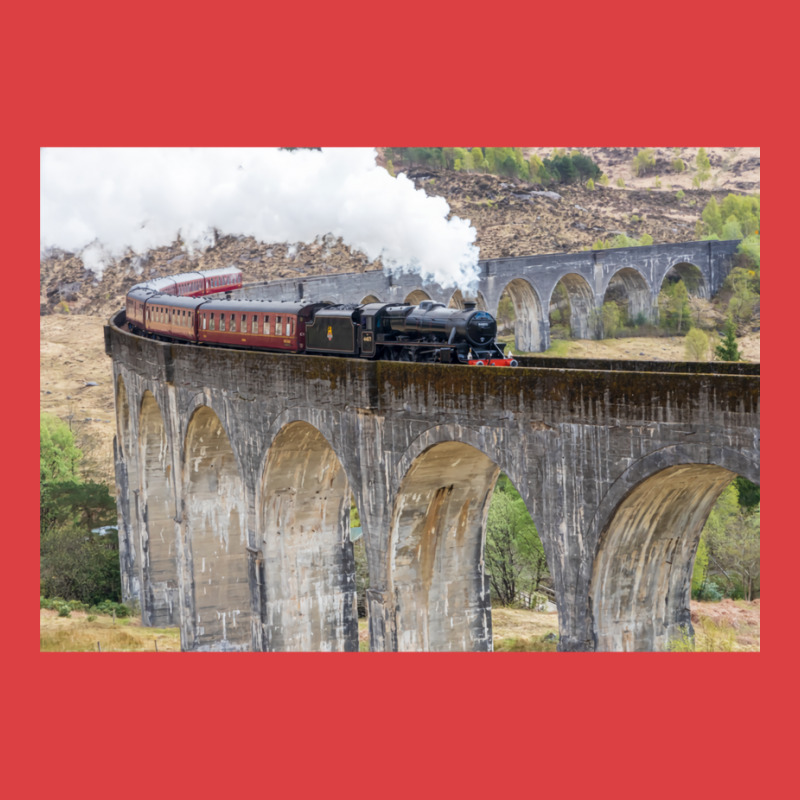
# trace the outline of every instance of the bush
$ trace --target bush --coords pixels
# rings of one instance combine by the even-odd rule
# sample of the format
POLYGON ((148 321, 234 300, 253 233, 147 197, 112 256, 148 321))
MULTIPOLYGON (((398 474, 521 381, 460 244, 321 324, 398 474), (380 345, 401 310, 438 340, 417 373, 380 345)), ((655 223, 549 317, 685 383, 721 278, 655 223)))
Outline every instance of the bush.
POLYGON ((61 617, 70 617, 71 613, 70 606, 66 603, 62 603, 57 606, 58 616, 61 617))
POLYGON ((722 590, 714 580, 706 580, 695 593, 695 599, 703 601, 714 602, 718 602, 722 600, 724 595, 722 590))
POLYGON ((685 194, 683 190, 679 190, 676 194, 676 199, 680 201, 684 199, 685 195, 685 194))
POLYGON ((633 160, 632 169, 637 177, 644 175, 655 168, 656 163, 655 156, 655 152, 654 148, 645 148, 639 151, 633 160))
POLYGON ((709 338, 705 332, 698 328, 691 328, 685 338, 685 352, 687 360, 694 361, 703 361, 708 359, 710 348, 710 342, 709 338))

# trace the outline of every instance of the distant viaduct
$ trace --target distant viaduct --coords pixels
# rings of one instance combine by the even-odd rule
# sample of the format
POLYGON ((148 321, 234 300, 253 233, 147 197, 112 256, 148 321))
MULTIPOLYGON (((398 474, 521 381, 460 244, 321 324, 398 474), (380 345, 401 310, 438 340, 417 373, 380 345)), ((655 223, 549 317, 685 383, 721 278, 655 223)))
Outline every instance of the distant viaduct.
MULTIPOLYGON (((668 274, 683 279, 691 295, 709 298, 717 293, 730 270, 739 240, 706 241, 589 251, 571 254, 529 256, 481 261, 477 295, 478 306, 496 314, 501 296, 507 291, 513 302, 516 316, 515 331, 517 351, 544 352, 550 345, 550 308, 556 286, 561 283, 569 300, 570 326, 574 338, 594 338, 599 334, 596 311, 608 300, 621 300, 627 303, 628 317, 641 316, 652 322, 658 319, 658 296, 668 274)), ((382 270, 282 280, 246 287, 241 296, 252 298, 267 296, 277 300, 296 300, 306 298, 336 302, 361 302, 370 299, 380 302, 419 302, 427 298, 455 306, 464 305, 461 291, 431 283, 423 285, 419 276, 412 273, 386 274, 382 270)))
MULTIPOLYGON (((159 343, 126 333, 122 311, 106 326, 106 350, 113 360, 117 415, 115 454, 124 597, 140 601, 146 625, 180 627, 182 650, 358 650, 353 549, 348 530, 351 493, 361 516, 369 568, 368 611, 371 650, 486 651, 492 643, 489 581, 483 558, 486 513, 497 475, 504 471, 522 495, 540 534, 556 591, 560 650, 658 650, 690 626, 689 605, 692 565, 702 526, 719 493, 736 474, 759 482, 759 365, 631 363, 526 359, 514 370, 281 355, 159 343)), ((705 292, 714 292, 724 278, 726 243, 703 243, 556 256, 538 279, 523 271, 525 259, 485 263, 482 295, 490 310, 509 283, 524 279, 543 309, 562 270, 572 263, 597 303, 622 271, 633 270, 646 281, 650 298, 671 266, 699 272, 705 292)), ((389 301, 407 285, 368 274, 355 278, 359 290, 389 301)), ((336 300, 346 289, 344 276, 304 280, 303 292, 336 300)))

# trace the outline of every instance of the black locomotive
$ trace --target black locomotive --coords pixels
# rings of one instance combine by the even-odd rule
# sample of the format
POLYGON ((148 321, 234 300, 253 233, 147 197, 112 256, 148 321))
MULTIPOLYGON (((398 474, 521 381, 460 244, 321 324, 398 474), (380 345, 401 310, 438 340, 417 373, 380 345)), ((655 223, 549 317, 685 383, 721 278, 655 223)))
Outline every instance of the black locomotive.
POLYGON ((353 306, 345 305, 324 306, 316 310, 313 319, 306 326, 306 352, 336 354, 401 361, 517 365, 512 359, 506 359, 502 350, 495 340, 497 328, 495 319, 488 312, 476 309, 474 303, 467 303, 464 309, 454 309, 432 301, 424 301, 417 306, 374 303, 353 306))

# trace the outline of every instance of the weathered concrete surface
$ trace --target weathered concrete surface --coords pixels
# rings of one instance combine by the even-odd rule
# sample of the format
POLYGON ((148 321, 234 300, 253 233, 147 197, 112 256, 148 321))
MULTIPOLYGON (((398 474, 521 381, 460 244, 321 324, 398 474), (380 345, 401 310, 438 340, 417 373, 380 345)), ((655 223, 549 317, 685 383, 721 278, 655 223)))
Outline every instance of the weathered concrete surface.
POLYGON ((352 490, 361 515, 370 573, 369 603, 371 649, 486 650, 491 646, 491 620, 482 552, 487 498, 501 469, 521 492, 540 534, 556 588, 561 650, 656 649, 689 620, 686 586, 700 525, 724 483, 736 473, 759 482, 759 377, 755 375, 521 368, 507 370, 280 355, 158 343, 127 334, 112 325, 105 331, 118 387, 118 426, 117 471, 126 591, 151 603, 151 620, 163 614, 161 595, 149 587, 141 544, 153 536, 142 514, 125 511, 125 498, 147 490, 147 471, 136 461, 157 442, 141 411, 150 392, 163 419, 172 480, 150 478, 150 495, 159 486, 174 493, 179 618, 184 649, 355 649, 351 548, 345 532, 348 501, 352 490))
MULTIPOLYGON (((480 273, 476 290, 478 306, 496 315, 501 297, 506 289, 514 304, 516 316, 515 334, 517 351, 540 352, 551 346, 549 314, 556 286, 563 286, 569 301, 570 325, 575 338, 594 338, 602 333, 597 329, 598 313, 605 301, 612 300, 627 303, 629 316, 635 317, 639 314, 654 320, 658 318, 658 295, 668 274, 672 272, 683 279, 690 294, 708 298, 717 293, 730 270, 739 240, 690 242, 592 251, 570 254, 553 254, 479 261, 480 273)), ((299 278, 247 286, 239 294, 244 297, 283 300, 304 299, 335 302, 407 302, 416 304, 428 298, 455 307, 464 301, 459 290, 434 284, 421 285, 420 277, 410 272, 390 275, 376 271, 299 278)))

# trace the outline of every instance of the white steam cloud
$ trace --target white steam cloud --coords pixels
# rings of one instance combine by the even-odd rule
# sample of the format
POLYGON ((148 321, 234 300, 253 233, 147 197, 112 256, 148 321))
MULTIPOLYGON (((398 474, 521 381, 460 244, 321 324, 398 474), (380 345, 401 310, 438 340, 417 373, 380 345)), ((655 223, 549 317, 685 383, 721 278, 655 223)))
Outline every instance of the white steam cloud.
POLYGON ((140 255, 155 247, 169 245, 179 234, 189 250, 205 250, 213 241, 213 229, 232 235, 249 235, 264 243, 309 243, 331 233, 373 261, 380 256, 387 271, 414 271, 427 281, 474 291, 478 276, 478 250, 475 245, 476 231, 467 219, 447 218, 450 209, 444 198, 428 196, 403 175, 393 178, 375 163, 376 150, 367 148, 282 151, 275 149, 47 149, 41 150, 40 219, 40 253, 52 248, 81 253, 86 266, 100 276, 106 263, 131 251, 140 255))

